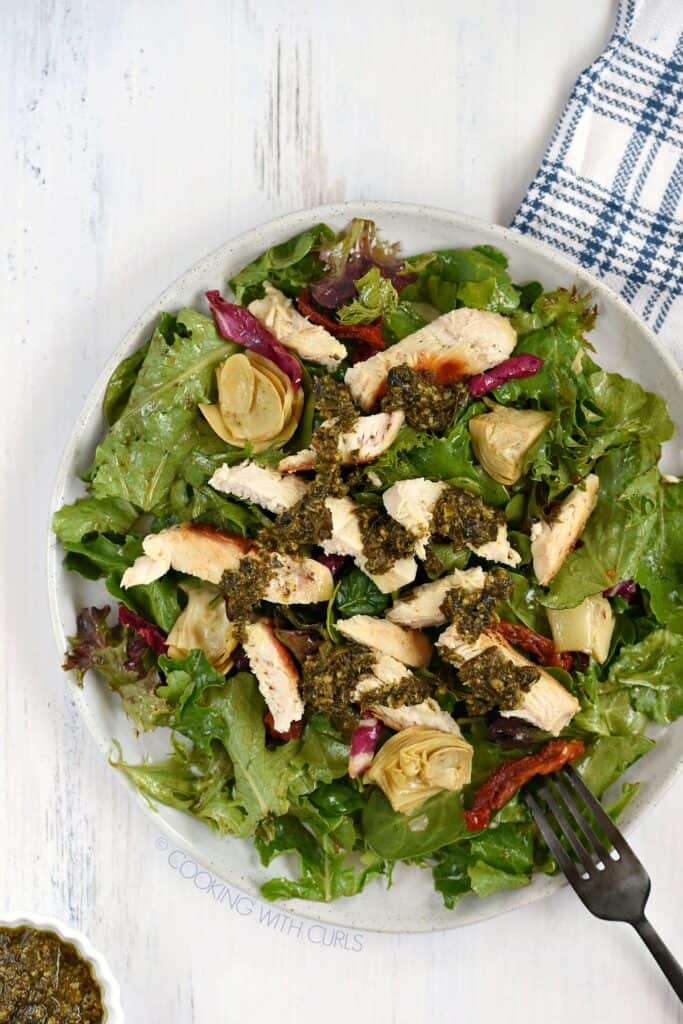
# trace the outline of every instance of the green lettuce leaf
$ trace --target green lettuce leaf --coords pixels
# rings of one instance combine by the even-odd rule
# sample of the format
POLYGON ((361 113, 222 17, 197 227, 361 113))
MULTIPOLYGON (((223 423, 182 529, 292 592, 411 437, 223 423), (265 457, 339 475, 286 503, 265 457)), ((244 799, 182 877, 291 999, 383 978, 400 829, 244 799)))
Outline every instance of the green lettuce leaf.
POLYGON ((447 435, 440 437, 405 426, 401 428, 395 441, 372 465, 373 472, 380 478, 383 486, 389 486, 397 481, 423 476, 433 480, 446 480, 481 496, 484 501, 493 505, 506 505, 510 497, 508 491, 487 474, 474 460, 469 430, 467 424, 471 417, 486 410, 483 403, 472 403, 459 417, 447 435))
POLYGON ((267 839, 256 836, 255 843, 263 864, 267 866, 278 856, 288 853, 296 853, 300 867, 300 877, 296 880, 281 878, 271 879, 261 887, 261 893, 268 900, 299 898, 327 902, 342 896, 351 896, 363 890, 368 879, 384 869, 383 863, 377 858, 363 858, 368 862, 360 870, 348 862, 347 850, 339 847, 329 835, 317 836, 292 814, 277 819, 273 824, 267 839))
POLYGON ((144 511, 153 511, 163 505, 175 480, 183 477, 183 467, 187 458, 210 434, 197 408, 198 403, 210 401, 215 367, 237 348, 219 337, 212 320, 192 310, 185 310, 176 317, 187 333, 174 335, 173 343, 169 344, 160 326, 155 331, 124 410, 98 448, 88 476, 95 498, 123 498, 144 511))
POLYGON ((384 316, 396 306, 398 301, 398 293, 391 280, 383 275, 378 267, 372 267, 365 275, 355 281, 357 297, 339 309, 337 315, 342 324, 369 324, 384 316))
POLYGON ((612 450, 599 461, 595 470, 600 480, 598 502, 581 536, 582 544, 570 554, 554 580, 544 604, 552 608, 574 607, 587 596, 598 593, 623 580, 636 578, 651 544, 659 545, 659 538, 653 537, 660 519, 663 485, 655 464, 658 453, 645 438, 640 442, 612 450))
POLYGON ((660 622, 676 633, 683 634, 683 482, 672 484, 661 481, 648 544, 644 550, 634 579, 649 592, 651 610, 660 622))
POLYGON ((624 773, 630 765, 650 750, 654 745, 654 741, 642 735, 618 736, 599 736, 588 748, 587 753, 578 766, 578 770, 586 784, 595 795, 600 797, 604 791, 624 773))
POLYGON ((118 364, 108 382, 103 402, 103 411, 107 424, 110 428, 121 415, 124 410, 129 398, 140 368, 149 350, 149 341, 118 364))
POLYGON ((92 497, 84 497, 69 505, 65 505, 54 514, 52 522, 53 530, 62 544, 77 543, 87 534, 102 533, 126 534, 139 515, 137 510, 130 502, 116 498, 99 499, 92 497))
POLYGON ((653 632, 635 645, 624 647, 610 667, 607 686, 627 688, 633 708, 659 724, 668 724, 683 715, 683 637, 661 628, 653 632))
POLYGON ((334 240, 336 234, 326 225, 321 223, 269 249, 235 275, 229 282, 239 304, 246 305, 263 295, 263 282, 267 280, 290 297, 295 297, 300 290, 319 278, 323 272, 324 265, 318 254, 321 247, 326 243, 334 240))
POLYGON ((530 876, 514 874, 492 866, 482 861, 476 861, 467 869, 472 889, 480 898, 485 898, 497 892, 515 888, 520 888, 529 885, 531 880, 530 876))
POLYGON ((104 577, 107 590, 129 608, 160 627, 165 633, 169 632, 180 613, 180 607, 177 584, 171 576, 166 576, 152 583, 135 586, 124 590, 120 585, 123 574, 143 552, 141 537, 129 536, 122 539, 108 537, 102 534, 95 534, 77 542, 65 542, 66 557, 64 563, 67 569, 78 573, 88 579, 95 580, 104 577))
POLYGON ((472 249, 453 249, 424 254, 407 260, 404 268, 417 274, 417 279, 403 288, 401 294, 401 302, 427 302, 442 314, 464 304, 504 312, 515 309, 519 304, 519 292, 514 287, 507 271, 507 258, 498 250, 489 246, 479 246, 472 249))

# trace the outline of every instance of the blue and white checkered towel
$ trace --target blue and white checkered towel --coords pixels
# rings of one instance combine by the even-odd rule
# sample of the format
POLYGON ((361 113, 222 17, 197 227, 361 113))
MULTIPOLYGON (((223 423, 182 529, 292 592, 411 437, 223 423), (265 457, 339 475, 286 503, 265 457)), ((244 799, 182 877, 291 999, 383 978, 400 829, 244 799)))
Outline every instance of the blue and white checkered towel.
POLYGON ((683 365, 683 0, 620 0, 614 32, 605 51, 578 79, 537 174, 513 222, 514 227, 544 241, 603 278, 663 338, 683 365))

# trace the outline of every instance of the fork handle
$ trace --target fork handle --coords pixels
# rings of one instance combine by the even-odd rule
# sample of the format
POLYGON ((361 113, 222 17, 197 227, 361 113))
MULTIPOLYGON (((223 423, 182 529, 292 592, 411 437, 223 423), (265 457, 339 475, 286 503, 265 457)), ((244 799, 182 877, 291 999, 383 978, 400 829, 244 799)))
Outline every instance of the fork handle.
POLYGON ((668 949, 648 920, 644 917, 639 920, 631 923, 654 957, 679 998, 683 1003, 683 969, 668 949))

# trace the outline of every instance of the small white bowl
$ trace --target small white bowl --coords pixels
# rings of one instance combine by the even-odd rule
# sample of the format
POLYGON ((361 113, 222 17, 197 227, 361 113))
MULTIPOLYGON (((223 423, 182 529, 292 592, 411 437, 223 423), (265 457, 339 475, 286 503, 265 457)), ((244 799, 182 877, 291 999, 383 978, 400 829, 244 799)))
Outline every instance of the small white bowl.
POLYGON ((102 954, 95 950, 88 939, 80 932, 56 919, 22 912, 0 914, 0 928, 20 928, 24 927, 55 933, 58 937, 74 946, 82 958, 90 964, 94 976, 100 987, 104 1009, 104 1024, 124 1024, 124 1017, 120 999, 119 986, 102 954))

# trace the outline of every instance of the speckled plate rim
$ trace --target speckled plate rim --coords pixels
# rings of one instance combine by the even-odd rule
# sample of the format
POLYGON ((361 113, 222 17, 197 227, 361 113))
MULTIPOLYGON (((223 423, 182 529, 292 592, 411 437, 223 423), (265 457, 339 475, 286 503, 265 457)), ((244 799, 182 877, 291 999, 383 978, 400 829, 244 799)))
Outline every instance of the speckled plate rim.
MULTIPOLYGON (((442 208, 409 203, 373 201, 350 201, 297 210, 270 220, 223 243, 182 272, 133 323, 100 373, 77 419, 65 448, 55 478, 49 516, 59 507, 86 424, 99 411, 109 376, 140 335, 163 309, 177 304, 173 297, 188 277, 210 269, 214 263, 236 250, 264 249, 275 243, 269 239, 273 234, 286 238, 316 223, 360 217, 376 219, 405 216, 417 219, 430 218, 453 231, 455 243, 459 229, 495 236, 501 247, 534 253, 589 288, 597 299, 614 307, 642 337, 645 350, 653 348, 669 371, 683 402, 683 373, 668 350, 617 293, 599 279, 552 248, 531 237, 499 225, 442 208)), ((363 893, 350 899, 358 913, 335 918, 334 909, 342 900, 323 905, 301 900, 280 901, 277 906, 310 921, 375 933, 396 934, 432 933, 467 926, 535 902, 567 885, 561 876, 536 875, 529 887, 479 901, 463 916, 455 910, 447 923, 432 921, 428 916, 405 927, 388 926, 379 921, 365 922, 361 908, 363 893)), ((127 776, 120 774, 122 783, 128 787, 151 821, 175 842, 179 848, 228 883, 260 902, 259 888, 245 874, 232 877, 156 812, 127 776)), ((60 658, 67 646, 67 636, 59 614, 58 599, 59 551, 57 541, 48 526, 47 569, 50 616, 60 658)), ((650 790, 647 802, 634 798, 623 817, 626 832, 658 803, 683 769, 683 735, 675 764, 650 790)), ((70 693, 100 751, 109 759, 113 742, 98 727, 82 690, 74 686, 70 693)))
POLYGON ((124 1016, 120 998, 119 986, 104 955, 97 951, 84 933, 70 925, 65 924, 57 918, 21 911, 0 912, 0 927, 14 928, 26 927, 53 932, 59 937, 74 946, 82 958, 88 962, 101 989, 103 1006, 106 1012, 103 1024, 124 1024, 124 1016))

